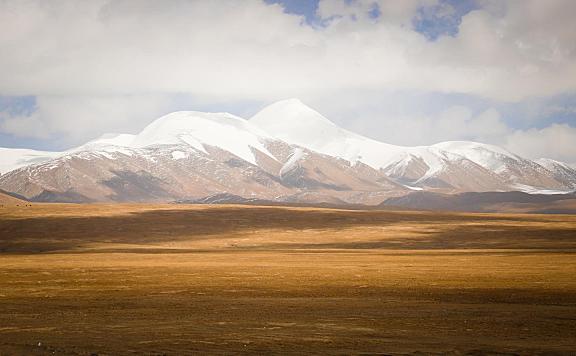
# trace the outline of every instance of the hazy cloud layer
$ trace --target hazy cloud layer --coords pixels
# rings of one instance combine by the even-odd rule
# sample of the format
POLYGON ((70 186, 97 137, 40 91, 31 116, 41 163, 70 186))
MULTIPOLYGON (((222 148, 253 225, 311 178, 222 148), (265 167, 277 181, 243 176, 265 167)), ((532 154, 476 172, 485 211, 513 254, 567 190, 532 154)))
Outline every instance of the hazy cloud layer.
POLYGON ((0 121, 0 131, 22 137, 41 138, 46 138, 62 136, 66 140, 70 140, 71 144, 81 142, 94 137, 95 134, 106 132, 112 126, 120 132, 127 132, 138 131, 150 121, 169 111, 170 100, 164 97, 156 95, 127 95, 110 97, 86 96, 77 97, 73 96, 37 96, 36 101, 36 109, 29 115, 4 115, 4 120, 0 121))
MULTIPOLYGON (((202 102, 248 101, 258 104, 294 96, 325 108, 327 102, 347 102, 350 90, 381 92, 367 100, 353 100, 359 113, 389 92, 416 92, 457 93, 499 103, 550 97, 576 91, 576 20, 576 2, 569 0, 478 0, 473 10, 460 17, 450 2, 435 0, 320 0, 316 16, 317 23, 309 24, 300 16, 287 13, 282 5, 256 0, 185 1, 115 0, 78 1, 74 0, 3 0, 0 4, 0 96, 37 95, 37 111, 29 115, 1 115, 0 131, 15 136, 49 138, 64 135, 74 141, 109 130, 134 130, 171 107, 171 96, 182 93, 202 102), (414 20, 430 11, 440 25, 451 26, 445 35, 426 36, 426 27, 414 30, 414 20)), ((392 117, 373 112, 342 119, 349 128, 379 130, 385 133, 373 135, 403 144, 426 144, 448 139, 473 139, 508 145, 521 153, 540 156, 551 155, 576 161, 576 155, 566 154, 544 144, 531 146, 525 142, 552 140, 558 135, 574 135, 572 126, 568 124, 520 130, 511 126, 498 110, 489 106, 480 111, 458 104, 448 102, 443 111, 431 114, 406 111, 405 115, 392 117), (541 155, 525 147, 541 147, 541 155)))

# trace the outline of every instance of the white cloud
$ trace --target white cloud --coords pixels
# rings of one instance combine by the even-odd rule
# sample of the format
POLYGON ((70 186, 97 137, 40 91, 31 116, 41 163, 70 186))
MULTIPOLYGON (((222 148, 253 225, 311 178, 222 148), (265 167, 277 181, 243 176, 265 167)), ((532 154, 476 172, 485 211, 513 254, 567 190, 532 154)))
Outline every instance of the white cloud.
POLYGON ((269 5, 257 0, 186 1, 182 0, 155 1, 151 0, 35 1, 6 0, 0 3, 0 67, 0 95, 96 95, 184 92, 191 94, 269 100, 289 96, 299 96, 342 88, 412 89, 476 94, 503 100, 514 100, 531 96, 548 95, 576 89, 575 77, 576 71, 574 43, 575 23, 569 15, 576 10, 576 1, 508 1, 504 13, 489 9, 473 11, 463 18, 459 35, 430 42, 410 27, 410 20, 419 6, 430 1, 378 1, 382 14, 378 22, 364 15, 374 1, 323 0, 319 5, 321 15, 354 14, 354 19, 346 16, 319 29, 304 25, 301 17, 284 13, 280 5, 269 5))
POLYGON ((506 147, 511 151, 530 158, 550 158, 566 162, 572 164, 576 164, 576 128, 565 124, 555 124, 542 129, 532 129, 524 131, 517 131, 510 135, 507 139, 506 147))
POLYGON ((484 142, 488 142, 498 144, 502 143, 502 138, 509 133, 510 129, 502 120, 499 112, 494 109, 489 109, 479 114, 470 121, 468 126, 467 131, 475 135, 477 141, 484 142))

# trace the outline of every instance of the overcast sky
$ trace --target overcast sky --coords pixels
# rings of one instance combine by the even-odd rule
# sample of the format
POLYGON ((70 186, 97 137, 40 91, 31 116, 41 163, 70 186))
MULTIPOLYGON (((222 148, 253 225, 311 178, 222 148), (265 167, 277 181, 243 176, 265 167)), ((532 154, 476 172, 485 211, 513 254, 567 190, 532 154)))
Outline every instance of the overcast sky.
POLYGON ((529 158, 549 157, 576 164, 576 0, 453 0, 241 0, 86 0, 0 0, 0 146, 46 149, 65 149, 107 132, 136 132, 160 115, 177 110, 227 111, 248 118, 266 105, 285 98, 298 97, 336 123, 351 130, 392 144, 419 145, 462 139, 498 144, 529 158))

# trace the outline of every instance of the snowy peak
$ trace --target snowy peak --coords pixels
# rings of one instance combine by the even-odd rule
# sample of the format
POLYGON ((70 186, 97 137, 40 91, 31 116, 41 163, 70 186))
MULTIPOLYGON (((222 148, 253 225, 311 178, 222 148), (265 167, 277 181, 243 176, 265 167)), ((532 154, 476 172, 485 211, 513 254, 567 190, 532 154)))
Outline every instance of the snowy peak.
POLYGON ((318 112, 305 104, 300 99, 292 98, 273 103, 263 109, 250 120, 260 126, 267 125, 287 125, 284 127, 288 127, 302 125, 323 125, 336 127, 337 126, 318 112))
POLYGON ((131 143, 131 147, 138 148, 160 145, 185 144, 191 146, 200 152, 206 152, 206 146, 214 146, 230 152, 252 164, 256 164, 256 159, 252 149, 255 149, 273 158, 264 145, 268 137, 264 132, 250 123, 246 120, 228 113, 207 113, 191 111, 170 113, 156 120, 143 129, 134 139, 131 143))
MULTIPOLYGON (((218 135, 217 130, 222 130, 223 134, 222 136, 233 131, 242 131, 253 132, 258 130, 249 126, 246 120, 228 113, 209 113, 190 111, 182 111, 169 114, 157 119, 143 129, 136 137, 133 143, 134 147, 144 147, 152 145, 169 144, 179 144, 188 142, 184 138, 187 136, 201 136, 213 138, 218 135)), ((264 135, 263 131, 258 133, 264 135)))
POLYGON ((279 139, 300 145, 317 147, 322 144, 326 138, 330 138, 335 136, 339 136, 341 129, 319 113, 313 109, 307 106, 298 99, 288 99, 270 105, 266 107, 250 119, 251 123, 279 139))
POLYGON ((249 121, 278 139, 294 144, 328 155, 354 162, 360 161, 374 168, 379 169, 384 167, 393 159, 393 155, 401 150, 401 147, 390 145, 370 139, 341 128, 336 125, 315 110, 307 106, 297 99, 290 99, 275 103, 265 108, 249 120, 249 121))

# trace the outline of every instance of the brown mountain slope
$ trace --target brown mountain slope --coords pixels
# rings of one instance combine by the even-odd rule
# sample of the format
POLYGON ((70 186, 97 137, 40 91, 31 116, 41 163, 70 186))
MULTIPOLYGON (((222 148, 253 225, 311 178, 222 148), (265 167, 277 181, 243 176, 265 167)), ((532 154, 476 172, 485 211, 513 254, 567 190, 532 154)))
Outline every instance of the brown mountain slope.
POLYGON ((27 202, 14 196, 7 192, 0 190, 0 205, 13 205, 26 204, 27 202))
POLYGON ((393 182, 380 172, 362 164, 352 165, 346 161, 289 145, 279 143, 270 147, 273 157, 255 152, 256 164, 248 162, 229 152, 213 146, 206 146, 206 152, 199 151, 187 145, 167 145, 143 149, 125 150, 121 152, 80 152, 67 155, 49 162, 25 167, 8 173, 0 177, 0 186, 4 189, 21 195, 32 201, 53 202, 169 202, 177 200, 194 200, 225 193, 249 199, 282 200, 294 202, 309 201, 311 197, 324 197, 321 201, 350 203, 365 202, 376 204, 386 198, 405 193, 408 189, 393 182))

